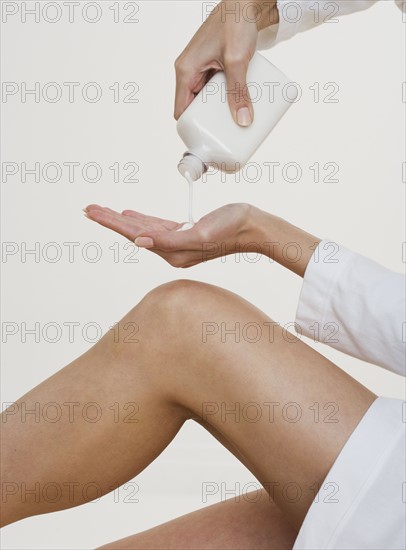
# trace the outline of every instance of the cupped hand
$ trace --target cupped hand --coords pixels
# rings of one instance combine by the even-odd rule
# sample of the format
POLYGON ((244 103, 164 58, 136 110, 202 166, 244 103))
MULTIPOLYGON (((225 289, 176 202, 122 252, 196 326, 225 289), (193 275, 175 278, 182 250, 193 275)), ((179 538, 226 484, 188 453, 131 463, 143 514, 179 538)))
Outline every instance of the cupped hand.
POLYGON ((174 114, 176 121, 212 76, 219 71, 224 71, 226 79, 227 97, 231 113, 236 123, 242 126, 250 126, 254 115, 246 80, 246 76, 249 63, 255 52, 259 30, 278 21, 278 12, 275 1, 254 0, 223 0, 218 3, 182 52, 175 61, 176 79, 176 89, 174 114))
POLYGON ((252 239, 253 206, 243 203, 225 205, 201 218, 190 230, 178 231, 184 224, 144 214, 131 210, 125 210, 121 213, 95 204, 87 206, 84 210, 88 218, 122 235, 140 247, 146 248, 159 255, 174 267, 189 267, 205 261, 237 252, 252 239))

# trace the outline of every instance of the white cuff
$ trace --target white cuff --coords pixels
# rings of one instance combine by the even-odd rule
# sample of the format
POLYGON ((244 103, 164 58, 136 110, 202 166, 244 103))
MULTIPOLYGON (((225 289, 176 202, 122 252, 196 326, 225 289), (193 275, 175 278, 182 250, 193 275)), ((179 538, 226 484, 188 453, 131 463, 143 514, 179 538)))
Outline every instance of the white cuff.
POLYGON ((296 315, 297 333, 328 345, 350 355, 379 366, 406 377, 406 333, 405 310, 406 288, 404 275, 392 271, 361 255, 351 251, 328 239, 321 241, 312 256, 306 270, 296 315))
MULTIPOLYGON (((315 3, 310 0, 277 0, 277 7, 279 15, 279 23, 263 29, 258 33, 257 49, 260 50, 268 49, 281 42, 289 39, 298 33, 303 32, 324 23, 334 23, 340 16, 367 9, 379 0, 336 0, 334 3, 327 0, 319 0, 315 3)), ((406 0, 400 6, 400 0, 396 0, 401 8, 405 6, 406 0)))
POLYGON ((300 333, 310 338, 330 345, 336 343, 339 337, 340 329, 336 317, 332 318, 331 313, 331 300, 334 295, 334 289, 343 273, 351 263, 353 253, 332 240, 323 239, 315 250, 307 266, 301 291, 296 316, 296 321, 300 333))

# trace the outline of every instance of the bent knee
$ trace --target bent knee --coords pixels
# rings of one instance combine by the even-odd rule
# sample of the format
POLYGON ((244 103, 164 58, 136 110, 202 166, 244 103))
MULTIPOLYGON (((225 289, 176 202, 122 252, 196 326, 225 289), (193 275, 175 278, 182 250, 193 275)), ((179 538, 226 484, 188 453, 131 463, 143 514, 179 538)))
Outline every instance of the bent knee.
POLYGON ((203 296, 209 297, 218 287, 197 281, 185 279, 180 279, 159 285, 146 294, 140 303, 140 307, 152 308, 157 312, 169 314, 181 310, 186 313, 193 303, 198 303, 203 296))
MULTIPOLYGON (((144 343, 149 353, 153 347, 165 353, 176 348, 180 349, 190 343, 196 345, 203 340, 202 334, 212 327, 231 327, 269 320, 265 314, 254 306, 236 294, 217 286, 193 280, 181 279, 160 285, 149 292, 119 323, 120 333, 125 335, 130 329, 138 331, 136 336, 140 343, 138 350, 144 349, 144 343)), ((132 353, 133 347, 126 346, 132 353)))
POLYGON ((175 332, 180 326, 184 329, 191 329, 195 326, 200 328, 203 321, 248 321, 261 317, 267 318, 265 314, 250 303, 235 293, 214 285, 197 281, 182 279, 160 285, 148 293, 139 304, 139 308, 145 316, 149 316, 155 326, 159 324, 168 331, 170 325, 175 332))
POLYGON ((140 303, 140 306, 152 309, 156 314, 160 314, 167 318, 180 317, 184 318, 190 316, 195 317, 215 309, 220 309, 228 306, 232 303, 242 301, 240 297, 233 293, 220 287, 203 282, 185 279, 180 279, 160 285, 149 292, 140 303))

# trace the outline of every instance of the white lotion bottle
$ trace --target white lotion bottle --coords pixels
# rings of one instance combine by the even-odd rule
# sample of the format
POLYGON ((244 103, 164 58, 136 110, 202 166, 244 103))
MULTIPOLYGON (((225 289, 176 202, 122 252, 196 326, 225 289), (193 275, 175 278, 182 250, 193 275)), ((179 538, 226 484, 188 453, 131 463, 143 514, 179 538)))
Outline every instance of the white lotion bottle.
POLYGON ((188 149, 178 164, 178 171, 189 180, 197 181, 210 166, 228 173, 238 172, 248 161, 297 98, 297 86, 284 74, 261 54, 256 52, 250 61, 247 73, 247 86, 254 110, 254 119, 250 126, 242 127, 235 122, 229 109, 225 75, 223 71, 217 72, 206 84, 179 118, 177 124, 177 131, 188 149))

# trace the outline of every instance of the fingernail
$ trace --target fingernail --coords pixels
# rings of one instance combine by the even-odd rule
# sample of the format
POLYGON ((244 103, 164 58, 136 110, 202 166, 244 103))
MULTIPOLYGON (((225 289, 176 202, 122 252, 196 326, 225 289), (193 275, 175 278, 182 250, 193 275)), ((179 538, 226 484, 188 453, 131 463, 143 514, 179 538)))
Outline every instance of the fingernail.
POLYGON ((241 107, 237 112, 237 121, 240 126, 248 126, 251 124, 252 120, 250 110, 246 107, 241 107))
POLYGON ((134 242, 137 246, 146 248, 151 247, 154 245, 153 239, 149 237, 137 237, 134 242))

